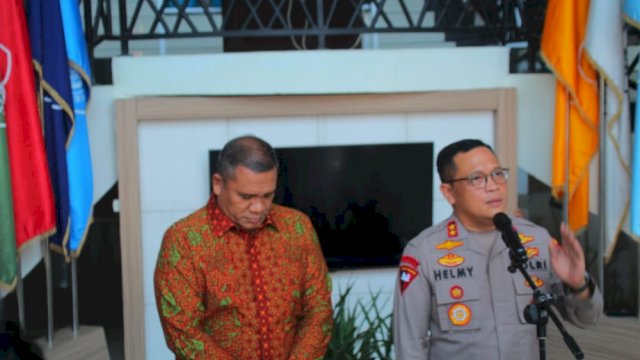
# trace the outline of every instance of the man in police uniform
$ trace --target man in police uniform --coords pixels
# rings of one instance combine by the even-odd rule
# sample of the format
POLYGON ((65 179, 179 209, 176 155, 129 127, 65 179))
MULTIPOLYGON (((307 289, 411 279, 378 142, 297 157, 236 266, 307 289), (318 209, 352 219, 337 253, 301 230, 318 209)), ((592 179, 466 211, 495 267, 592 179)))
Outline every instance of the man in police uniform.
MULTIPOLYGON (((394 299, 393 328, 397 360, 420 359, 540 359, 535 325, 526 322, 523 310, 533 300, 531 288, 519 271, 512 274, 507 269, 511 262, 508 251, 493 223, 494 215, 505 210, 507 199, 506 183, 509 170, 501 167, 492 149, 479 140, 463 140, 448 145, 438 154, 437 166, 441 182, 441 192, 453 208, 453 214, 446 220, 423 231, 406 246, 400 264, 394 299)), ((601 294, 586 271, 583 251, 574 234, 565 225, 561 226, 561 242, 552 239, 546 230, 526 220, 512 217, 513 224, 527 253, 528 259, 524 266, 538 287, 556 297, 555 305, 565 319, 579 326, 596 324, 602 313, 603 302, 601 294)))

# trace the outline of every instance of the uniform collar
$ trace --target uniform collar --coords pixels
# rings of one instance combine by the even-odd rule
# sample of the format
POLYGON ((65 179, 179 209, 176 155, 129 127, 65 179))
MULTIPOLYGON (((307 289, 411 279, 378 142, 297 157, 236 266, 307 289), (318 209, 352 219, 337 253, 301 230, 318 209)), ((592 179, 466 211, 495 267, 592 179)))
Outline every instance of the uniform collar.
MULTIPOLYGON (((238 227, 220 208, 217 204, 215 196, 211 195, 207 205, 207 211, 210 223, 213 225, 213 236, 220 237, 229 231, 234 230, 244 233, 247 233, 238 227)), ((261 231, 268 226, 272 227, 277 230, 278 228, 274 215, 274 209, 272 208, 267 215, 265 220, 258 230, 261 231)))

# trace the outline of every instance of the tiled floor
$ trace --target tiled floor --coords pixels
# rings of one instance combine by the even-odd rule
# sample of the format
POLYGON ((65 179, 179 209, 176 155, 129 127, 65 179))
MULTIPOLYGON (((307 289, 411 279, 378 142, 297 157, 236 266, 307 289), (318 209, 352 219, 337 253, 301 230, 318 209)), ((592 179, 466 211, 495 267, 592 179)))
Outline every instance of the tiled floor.
MULTIPOLYGON (((582 329, 569 325, 565 325, 569 333, 577 343, 584 354, 584 359, 613 360, 635 360, 640 359, 639 349, 640 337, 640 319, 637 317, 604 317, 597 326, 589 329, 582 329)), ((570 359, 574 358, 572 354, 564 342, 560 333, 554 325, 550 323, 547 329, 548 340, 547 341, 547 349, 548 359, 553 360, 570 359)))

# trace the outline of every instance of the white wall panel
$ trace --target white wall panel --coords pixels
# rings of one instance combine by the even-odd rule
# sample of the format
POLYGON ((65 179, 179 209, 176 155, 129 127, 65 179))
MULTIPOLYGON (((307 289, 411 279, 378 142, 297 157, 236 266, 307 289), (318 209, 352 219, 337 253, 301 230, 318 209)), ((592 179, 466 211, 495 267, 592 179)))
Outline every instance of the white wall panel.
MULTIPOLYGON (((433 163, 433 197, 434 201, 440 200, 444 199, 439 189, 440 181, 437 171, 436 164, 436 158, 439 151, 447 145, 455 141, 466 138, 472 138, 479 139, 492 146, 494 145, 493 132, 493 116, 492 112, 488 111, 484 112, 437 113, 409 114, 407 116, 408 142, 434 142, 433 163)), ((439 212, 437 218, 434 210, 434 223, 437 223, 436 219, 443 214, 439 212)))
POLYGON ((209 162, 208 153, 205 149, 220 147, 225 143, 228 137, 227 122, 223 120, 213 120, 211 121, 184 121, 179 123, 165 122, 141 123, 139 133, 139 153, 141 192, 141 211, 196 209, 209 195, 209 162))
MULTIPOLYGON (((432 211, 433 217, 432 216, 433 225, 445 219, 450 216, 452 212, 452 208, 445 198, 441 196, 438 198, 434 198, 432 211)), ((435 188, 439 190, 439 186, 435 188)))
POLYGON ((339 145, 376 144, 401 143, 406 141, 406 114, 386 114, 384 115, 367 115, 345 116, 321 116, 318 123, 319 133, 319 143, 322 145, 339 145))
POLYGON ((318 136, 317 121, 317 117, 313 116, 308 116, 304 117, 300 117, 245 119, 235 119, 228 121, 229 131, 229 139, 239 136, 250 134, 263 138, 275 147, 286 147, 309 146, 316 144, 318 136))
POLYGON ((509 49, 503 47, 370 50, 269 51, 199 55, 130 57, 113 57, 113 79, 117 98, 146 95, 173 95, 178 94, 201 95, 245 95, 381 93, 439 90, 485 89, 503 86, 508 72, 509 49), (468 65, 473 58, 473 66, 468 65))
POLYGON ((166 343, 158 315, 156 305, 145 305, 144 312, 145 310, 145 337, 146 359, 151 360, 174 360, 175 356, 166 345, 166 343))

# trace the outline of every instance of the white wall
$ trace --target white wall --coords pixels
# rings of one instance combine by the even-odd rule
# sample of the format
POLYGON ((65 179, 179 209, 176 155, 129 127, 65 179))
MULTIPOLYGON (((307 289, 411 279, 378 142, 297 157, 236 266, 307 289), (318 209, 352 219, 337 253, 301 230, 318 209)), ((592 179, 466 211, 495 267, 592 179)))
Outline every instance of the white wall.
POLYGON ((260 95, 412 92, 516 87, 518 96, 518 164, 546 184, 550 183, 550 164, 555 81, 551 74, 508 74, 509 49, 502 47, 465 47, 458 48, 401 49, 391 50, 347 50, 256 52, 200 55, 132 57, 119 57, 113 59, 114 98, 142 96, 185 95, 260 95))
MULTIPOLYGON (((104 166, 102 176, 107 179, 115 178, 107 173, 114 168, 113 137, 113 99, 142 96, 183 95, 253 95, 375 93, 475 89, 514 87, 518 90, 518 161, 520 166, 546 183, 550 180, 549 162, 553 107, 554 83, 550 75, 508 75, 508 49, 498 47, 405 50, 264 52, 155 57, 121 57, 113 60, 114 85, 94 92, 88 126, 108 130, 91 138, 94 166, 104 166)), ((221 147, 228 138, 249 132, 265 138, 275 146, 432 141, 437 138, 435 153, 448 142, 463 137, 477 137, 493 144, 492 128, 476 125, 483 122, 490 124, 491 113, 441 114, 392 114, 376 117, 271 119, 267 121, 251 119, 197 121, 141 125, 139 139, 140 150, 142 223, 147 359, 170 358, 165 347, 159 346, 163 341, 152 295, 151 276, 162 233, 174 221, 202 205, 208 194, 208 173, 207 150, 221 147), (474 126, 451 126, 448 116, 474 122, 474 126), (178 168, 166 169, 163 165, 168 160, 180 160, 178 168), (361 135, 357 137, 348 136, 356 127, 361 135)), ((335 294, 349 283, 356 284, 353 295, 368 296, 370 290, 382 290, 389 301, 395 279, 395 269, 333 272, 335 294)), ((450 211, 437 191, 434 195, 434 222, 442 218, 450 211)), ((390 312, 391 301, 383 308, 390 312)))
POLYGON ((232 53, 201 55, 133 57, 118 57, 113 59, 113 77, 117 97, 182 94, 199 95, 311 94, 411 92, 418 91, 489 88, 505 86, 505 79, 508 74, 508 49, 500 47, 465 47, 460 48, 372 50, 279 51, 232 53))

